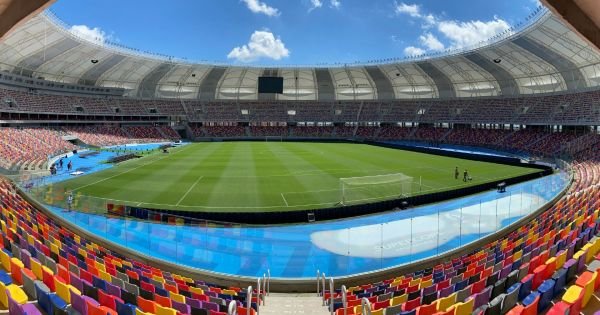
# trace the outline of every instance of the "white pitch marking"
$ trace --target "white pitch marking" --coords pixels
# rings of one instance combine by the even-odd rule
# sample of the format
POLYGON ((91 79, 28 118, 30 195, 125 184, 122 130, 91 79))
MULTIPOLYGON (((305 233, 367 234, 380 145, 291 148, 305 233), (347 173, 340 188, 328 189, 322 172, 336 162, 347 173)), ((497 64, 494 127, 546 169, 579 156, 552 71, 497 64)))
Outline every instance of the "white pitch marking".
POLYGON ((125 171, 114 175, 109 177, 104 178, 92 183, 81 186, 71 190, 72 192, 77 191, 90 186, 106 181, 106 180, 114 178, 140 168, 151 164, 164 159, 172 156, 185 150, 187 147, 174 153, 169 156, 167 156, 153 160, 150 162, 143 164, 131 169, 125 171))
POLYGON ((283 193, 281 193, 281 197, 282 197, 286 205, 286 207, 289 207, 289 205, 286 199, 287 198, 285 198, 283 193))
POLYGON ((191 191, 198 183, 204 176, 200 176, 181 198, 177 203, 176 206, 180 206, 179 205, 191 191))

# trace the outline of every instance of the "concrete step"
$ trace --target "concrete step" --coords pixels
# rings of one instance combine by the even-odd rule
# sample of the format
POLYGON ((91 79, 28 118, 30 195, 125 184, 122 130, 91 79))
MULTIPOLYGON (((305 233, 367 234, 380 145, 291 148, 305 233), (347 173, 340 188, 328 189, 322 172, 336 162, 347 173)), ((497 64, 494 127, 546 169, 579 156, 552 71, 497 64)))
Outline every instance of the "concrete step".
POLYGON ((260 307, 260 314, 276 314, 280 315, 287 314, 298 314, 325 315, 329 314, 327 306, 322 306, 322 299, 314 293, 293 293, 289 294, 275 293, 271 293, 266 299, 266 305, 260 307))

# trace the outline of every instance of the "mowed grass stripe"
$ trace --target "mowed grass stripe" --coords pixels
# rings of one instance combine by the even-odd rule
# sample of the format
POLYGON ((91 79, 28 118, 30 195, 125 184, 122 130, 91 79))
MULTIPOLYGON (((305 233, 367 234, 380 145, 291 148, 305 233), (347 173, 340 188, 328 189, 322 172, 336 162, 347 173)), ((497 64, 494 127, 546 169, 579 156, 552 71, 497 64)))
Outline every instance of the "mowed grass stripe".
POLYGON ((221 158, 225 158, 227 162, 222 164, 223 168, 221 176, 216 178, 212 188, 212 192, 208 200, 208 205, 218 205, 225 208, 230 207, 240 207, 235 209, 241 211, 245 208, 257 207, 259 195, 256 185, 256 176, 254 162, 254 158, 251 149, 252 146, 250 142, 239 142, 235 143, 225 143, 237 152, 230 152, 221 158), (234 177, 243 173, 246 177, 228 178, 228 176, 234 177))
MULTIPOLYGON (((284 194, 289 204, 293 206, 314 205, 333 205, 339 202, 339 192, 335 191, 339 185, 339 175, 353 170, 347 168, 341 169, 338 163, 329 157, 325 153, 323 144, 315 144, 313 150, 307 150, 306 146, 299 143, 287 143, 282 147, 289 164, 289 169, 300 169, 304 172, 296 172, 295 178, 301 183, 301 187, 287 190, 284 194)), ((332 146, 329 150, 336 150, 332 146)))
MULTIPOLYGON (((234 155, 235 146, 228 145, 224 143, 215 143, 216 150, 212 150, 205 161, 201 165, 203 179, 194 188, 190 194, 180 203, 180 206, 209 205, 218 201, 213 200, 213 198, 220 198, 220 189, 217 183, 222 180, 227 166, 234 155)), ((205 150, 212 145, 203 143, 198 146, 205 150)), ((201 175, 200 171, 190 171, 194 175, 201 175)), ((232 189, 234 188, 232 184, 232 189)))
MULTIPOLYGON (((169 155, 152 155, 148 157, 127 161, 105 171, 75 178, 64 182, 60 184, 67 188, 67 190, 79 191, 86 195, 99 196, 108 195, 112 198, 127 197, 129 198, 124 200, 132 200, 132 190, 136 190, 137 184, 135 179, 142 177, 146 174, 150 175, 154 174, 156 169, 161 169, 159 162, 164 160, 171 159, 182 153, 189 148, 183 147, 175 150, 169 155), (158 164, 155 169, 154 164, 158 164)), ((149 187, 145 187, 145 191, 149 187)))
MULTIPOLYGON (((279 198, 287 208, 290 204, 284 195, 288 191, 305 191, 311 189, 312 180, 305 176, 290 175, 285 177, 281 177, 261 178, 260 182, 263 189, 264 190, 272 191, 273 199, 279 198), (306 183, 306 179, 311 180, 311 183, 306 183)), ((266 147, 269 153, 273 158, 270 165, 264 165, 263 168, 266 171, 271 168, 275 169, 284 174, 293 174, 299 169, 305 170, 309 171, 315 165, 303 162, 301 165, 294 160, 295 156, 287 154, 289 151, 285 150, 286 145, 277 145, 277 143, 267 143, 266 147)), ((305 204, 320 202, 311 196, 304 201, 305 204)))
MULTIPOLYGON (((124 163, 112 169, 84 176, 55 185, 72 189, 86 185, 81 192, 87 195, 110 199, 131 201, 122 203, 135 205, 141 202, 144 207, 194 211, 219 211, 228 212, 259 211, 286 211, 300 209, 330 207, 339 201, 339 178, 398 173, 403 173, 414 178, 415 183, 422 177, 425 190, 434 189, 440 190, 465 185, 473 185, 494 179, 505 178, 536 171, 531 169, 410 152, 358 144, 262 142, 226 142, 222 143, 198 143, 173 150, 169 155, 159 154, 124 163), (462 171, 468 168, 474 180, 466 184, 462 182, 462 171), (461 173, 459 181, 454 179, 454 166, 459 166, 461 173)), ((418 193, 418 185, 413 185, 413 192, 418 193)))

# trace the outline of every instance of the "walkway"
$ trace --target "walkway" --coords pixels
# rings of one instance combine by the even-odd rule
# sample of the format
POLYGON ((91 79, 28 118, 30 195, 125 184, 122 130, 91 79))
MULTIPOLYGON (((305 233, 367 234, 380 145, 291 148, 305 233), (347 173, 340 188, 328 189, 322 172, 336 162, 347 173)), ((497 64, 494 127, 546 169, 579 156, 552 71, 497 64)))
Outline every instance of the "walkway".
POLYGON ((325 315, 329 314, 327 306, 322 306, 322 301, 321 297, 316 296, 316 293, 292 294, 271 293, 266 300, 266 305, 260 307, 260 314, 271 314, 275 315, 292 314, 304 314, 325 315))

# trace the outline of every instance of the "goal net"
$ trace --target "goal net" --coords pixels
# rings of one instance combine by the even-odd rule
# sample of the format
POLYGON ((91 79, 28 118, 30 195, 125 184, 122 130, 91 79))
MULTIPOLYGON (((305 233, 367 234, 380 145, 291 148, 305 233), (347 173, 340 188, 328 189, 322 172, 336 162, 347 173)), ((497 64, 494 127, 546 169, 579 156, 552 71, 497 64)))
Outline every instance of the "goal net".
POLYGON ((340 178, 341 202, 342 205, 350 205, 356 203, 371 201, 375 201, 398 198, 406 197, 411 195, 413 178, 401 173, 390 174, 371 176, 344 178, 340 178))

